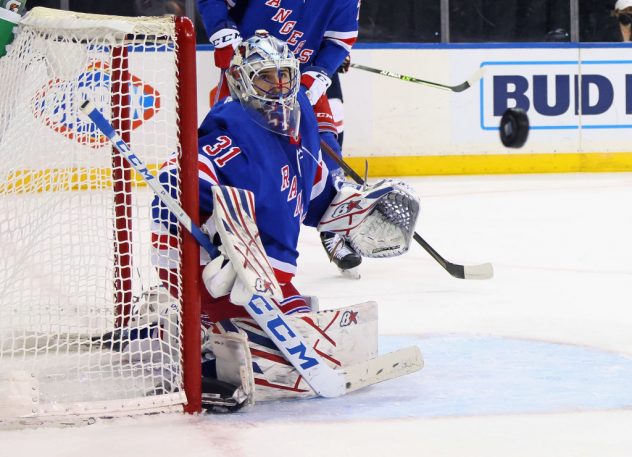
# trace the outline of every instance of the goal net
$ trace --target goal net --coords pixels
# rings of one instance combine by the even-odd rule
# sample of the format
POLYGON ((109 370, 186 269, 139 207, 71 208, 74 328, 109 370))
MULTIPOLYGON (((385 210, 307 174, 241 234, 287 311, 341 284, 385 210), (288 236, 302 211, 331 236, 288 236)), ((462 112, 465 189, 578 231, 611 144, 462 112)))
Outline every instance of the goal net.
MULTIPOLYGON (((180 231, 174 257, 167 259, 173 272, 167 285, 155 271, 160 240, 151 238, 153 192, 113 150, 108 141, 79 110, 83 100, 90 99, 155 174, 166 161, 179 167, 181 177, 196 164, 195 41, 190 20, 168 16, 156 18, 113 17, 35 8, 24 16, 6 56, 0 59, 0 422, 52 419, 69 415, 95 417, 174 409, 197 410, 200 321, 196 321, 195 283, 200 256, 189 236, 180 231)), ((170 183, 182 206, 193 215, 197 213, 196 171, 190 179, 170 183)))

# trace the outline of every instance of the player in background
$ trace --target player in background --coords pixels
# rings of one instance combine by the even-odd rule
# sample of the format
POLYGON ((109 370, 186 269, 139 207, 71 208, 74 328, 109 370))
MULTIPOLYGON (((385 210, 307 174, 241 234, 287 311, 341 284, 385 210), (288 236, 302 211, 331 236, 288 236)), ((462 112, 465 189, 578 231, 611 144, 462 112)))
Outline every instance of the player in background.
POLYGON ((615 5, 612 15, 617 18, 619 25, 622 41, 627 42, 632 40, 632 0, 618 0, 615 5))
POLYGON ((14 30, 19 22, 22 14, 25 12, 26 0, 0 0, 0 57, 4 56, 7 51, 7 47, 13 40, 14 34, 14 30))
POLYGON ((341 148, 343 147, 344 131, 344 100, 342 92, 342 87, 339 75, 349 72, 351 60, 349 54, 338 69, 332 76, 332 82, 327 90, 326 94, 329 101, 335 126, 337 131, 337 140, 341 148))
MULTIPOLYGON (((206 30, 215 49, 214 56, 215 65, 223 71, 216 98, 220 99, 228 95, 228 87, 223 76, 235 48, 241 41, 243 36, 252 36, 257 29, 266 29, 275 37, 287 42, 290 49, 298 59, 302 76, 301 83, 307 90, 307 96, 317 116, 321 139, 341 156, 340 143, 336 139, 338 131, 326 93, 332 82, 332 78, 344 62, 357 38, 360 1, 355 0, 198 0, 198 7, 206 30)), ((359 278, 358 268, 362 259, 342 236, 332 233, 322 232, 321 241, 329 257, 346 276, 359 278)), ((333 174, 343 179, 344 173, 332 159, 326 156, 324 160, 333 174)), ((341 105, 336 105, 340 114, 341 105)))
MULTIPOLYGON (((418 198, 406 185, 398 181, 386 180, 364 188, 333 177, 322 159, 317 121, 305 88, 301 86, 298 61, 285 43, 260 30, 255 36, 239 44, 226 74, 232 97, 223 99, 213 107, 199 128, 200 220, 203 228, 224 255, 212 259, 203 256, 201 269, 202 321, 209 338, 223 338, 219 352, 204 366, 206 391, 213 391, 219 384, 210 382, 218 373, 213 364, 223 361, 221 373, 238 373, 256 366, 254 378, 268 399, 312 395, 310 390, 294 388, 302 382, 293 368, 281 358, 274 345, 248 318, 248 313, 235 297, 239 290, 234 271, 248 269, 249 264, 270 264, 281 287, 283 298, 279 303, 280 310, 289 315, 311 311, 313 301, 299 294, 292 282, 297 267, 298 241, 301 224, 348 233, 355 250, 368 257, 388 257, 405 253, 409 246, 418 212, 418 198), (213 188, 217 186, 230 186, 232 190, 221 191, 234 196, 241 188, 253 192, 252 197, 234 198, 235 215, 243 211, 251 215, 257 226, 264 253, 251 248, 246 256, 234 259, 221 247, 214 210, 213 188), (225 340, 236 333, 247 334, 253 356, 241 357, 239 351, 221 357, 229 345, 225 340), (345 206, 348 210, 343 217, 335 217, 345 206)), ((172 269, 178 262, 177 240, 179 223, 157 196, 153 203, 152 238, 154 242, 154 261, 163 281, 175 274, 172 269)), ((341 344, 332 344, 332 360, 346 349, 355 351, 369 340, 378 338, 373 330, 367 334, 357 334, 358 342, 346 348, 341 344)), ((167 161, 160 170, 159 179, 163 184, 178 182, 178 169, 175 161, 167 161)), ((244 402, 233 398, 235 393, 228 387, 223 392, 236 408, 244 402)), ((322 340, 330 338, 320 328, 317 337, 322 340)), ((348 324, 332 326, 333 322, 326 327, 337 331, 348 324)), ((169 290, 176 298, 178 290, 169 290)), ((321 350, 329 343, 322 341, 321 350)))

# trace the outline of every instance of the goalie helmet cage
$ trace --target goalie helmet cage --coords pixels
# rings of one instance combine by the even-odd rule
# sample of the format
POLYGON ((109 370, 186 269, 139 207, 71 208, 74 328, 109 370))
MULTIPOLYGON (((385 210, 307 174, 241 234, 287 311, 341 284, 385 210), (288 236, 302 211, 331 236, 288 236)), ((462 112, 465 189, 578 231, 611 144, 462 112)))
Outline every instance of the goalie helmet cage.
POLYGON ((197 132, 195 61, 195 34, 190 20, 171 16, 127 18, 35 8, 24 17, 7 55, 0 60, 0 424, 23 424, 179 410, 199 412, 201 400, 200 350, 199 247, 186 231, 172 226, 174 236, 152 220, 153 193, 109 144, 87 117, 80 114, 80 104, 90 98, 155 175, 161 166, 180 171, 163 185, 168 186, 186 212, 198 223, 197 132), (168 268, 171 274, 160 279, 156 267, 168 268))

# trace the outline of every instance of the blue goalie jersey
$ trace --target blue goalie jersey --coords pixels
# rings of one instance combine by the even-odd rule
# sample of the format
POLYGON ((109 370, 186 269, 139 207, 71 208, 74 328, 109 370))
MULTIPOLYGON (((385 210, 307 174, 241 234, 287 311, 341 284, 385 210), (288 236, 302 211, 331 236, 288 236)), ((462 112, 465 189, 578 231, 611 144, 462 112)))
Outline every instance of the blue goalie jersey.
MULTIPOLYGON (((316 117, 302 88, 298 97, 301 109, 300 141, 292 141, 287 137, 266 129, 254 121, 239 103, 229 98, 214 107, 204 120, 199 130, 198 162, 200 185, 200 219, 203 223, 212 213, 213 203, 211 187, 218 184, 249 190, 254 193, 257 225, 259 229, 261 240, 279 281, 283 283, 289 282, 296 272, 298 254, 297 245, 301 223, 315 227, 337 192, 327 168, 322 159, 316 117)), ((177 237, 177 224, 174 217, 156 197, 153 206, 153 221, 152 232, 157 258, 163 260, 156 265, 166 269, 178 257, 169 238, 177 237)), ((160 170, 159 179, 164 184, 177 182, 177 168, 174 162, 167 161, 160 170)))
POLYGON ((253 36, 256 30, 263 29, 287 43, 301 64, 301 72, 308 66, 322 67, 330 76, 334 73, 349 53, 358 36, 358 21, 360 0, 198 0, 198 7, 209 37, 222 28, 237 27, 244 39, 253 36))

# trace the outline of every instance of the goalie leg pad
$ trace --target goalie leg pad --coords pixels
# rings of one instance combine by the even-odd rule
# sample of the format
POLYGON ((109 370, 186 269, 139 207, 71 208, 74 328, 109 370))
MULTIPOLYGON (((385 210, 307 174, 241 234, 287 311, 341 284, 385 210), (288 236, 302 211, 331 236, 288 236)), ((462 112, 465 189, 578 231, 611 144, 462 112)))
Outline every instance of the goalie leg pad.
POLYGON ((180 335, 178 303, 164 287, 156 286, 143 293, 133 305, 129 320, 125 326, 94 338, 92 342, 101 344, 106 348, 121 352, 125 361, 133 363, 140 362, 148 363, 175 364, 179 361, 178 342, 180 335))
MULTIPOLYGON (((218 379, 236 385, 240 383, 252 383, 244 387, 244 391, 255 392, 251 401, 266 401, 296 398, 309 398, 317 396, 294 367, 287 361, 269 338, 250 318, 235 318, 215 324, 205 349, 214 351, 216 358, 218 379), (236 346, 232 343, 227 343, 226 336, 240 334, 240 345, 236 346)), ((334 368, 340 368, 377 357, 377 305, 372 301, 340 309, 291 315, 286 317, 310 346, 334 368)))
POLYGON ((207 355, 211 352, 215 358, 216 383, 211 379, 203 379, 203 405, 205 409, 215 412, 225 412, 237 410, 244 406, 255 404, 254 391, 253 363, 246 333, 233 325, 229 319, 211 327, 206 333, 207 337, 202 349, 203 354, 207 355))

